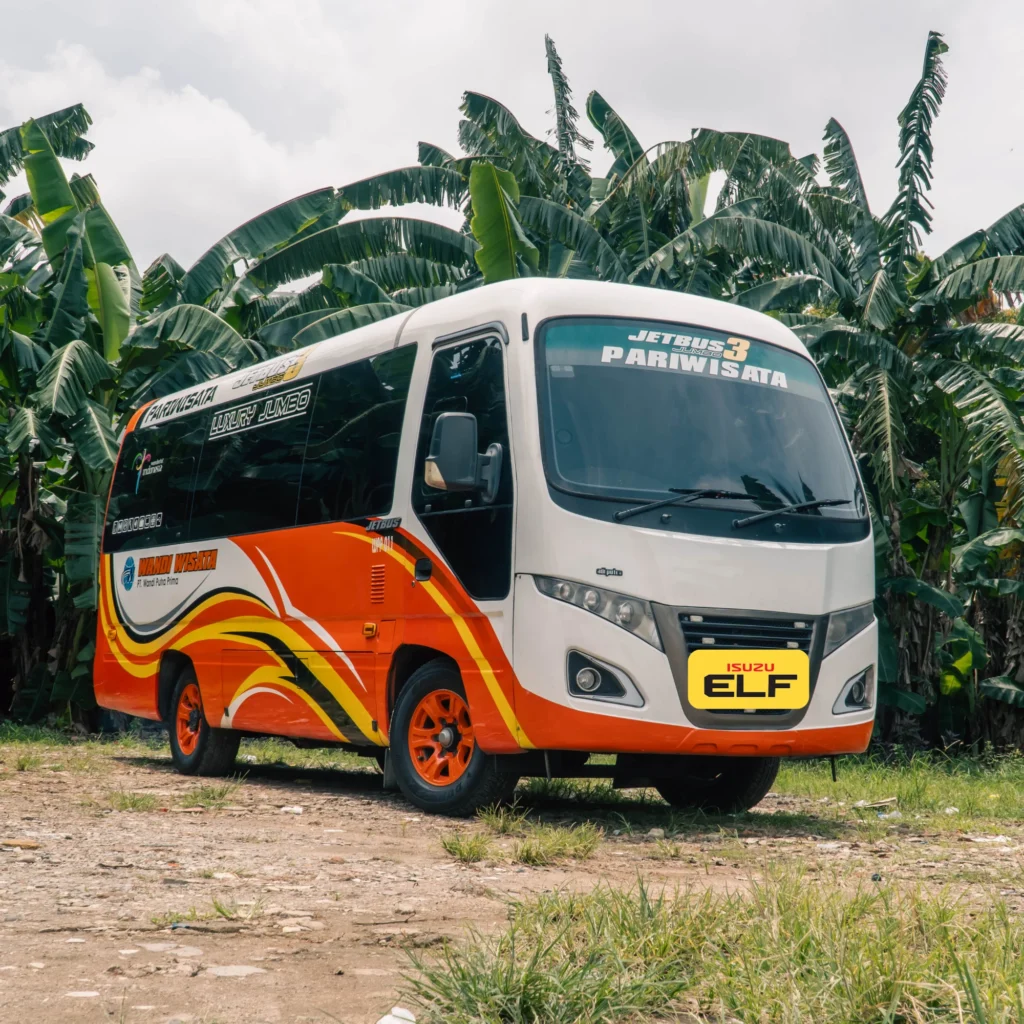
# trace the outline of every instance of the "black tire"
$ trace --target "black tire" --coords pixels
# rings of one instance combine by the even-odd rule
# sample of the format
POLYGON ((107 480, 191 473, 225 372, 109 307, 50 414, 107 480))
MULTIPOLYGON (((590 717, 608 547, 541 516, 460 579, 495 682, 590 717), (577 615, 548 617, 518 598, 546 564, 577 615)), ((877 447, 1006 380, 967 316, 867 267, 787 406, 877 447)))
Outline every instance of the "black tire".
POLYGON ((170 741, 172 763, 178 772, 186 775, 221 776, 230 774, 234 766, 241 737, 236 731, 212 728, 207 721, 200 697, 198 708, 193 707, 190 717, 193 727, 188 730, 192 735, 185 741, 185 750, 178 729, 178 714, 187 690, 198 694, 198 685, 194 671, 191 667, 186 667, 181 673, 175 685, 170 704, 167 725, 170 741))
POLYGON ((758 804, 771 789, 779 769, 780 759, 775 757, 726 757, 695 756, 679 758, 679 773, 668 779, 655 780, 656 787, 661 796, 676 809, 696 810, 712 814, 729 814, 748 810, 758 804))
POLYGON ((399 694, 391 720, 390 751, 396 781, 403 795, 413 804, 426 812, 457 817, 469 816, 481 808, 506 801, 510 798, 518 780, 517 776, 498 771, 494 760, 474 745, 463 770, 453 781, 442 784, 433 784, 423 777, 414 764, 410 728, 414 714, 424 700, 434 693, 444 690, 456 694, 465 702, 465 691, 458 671, 449 661, 435 660, 424 665, 414 672, 399 694))

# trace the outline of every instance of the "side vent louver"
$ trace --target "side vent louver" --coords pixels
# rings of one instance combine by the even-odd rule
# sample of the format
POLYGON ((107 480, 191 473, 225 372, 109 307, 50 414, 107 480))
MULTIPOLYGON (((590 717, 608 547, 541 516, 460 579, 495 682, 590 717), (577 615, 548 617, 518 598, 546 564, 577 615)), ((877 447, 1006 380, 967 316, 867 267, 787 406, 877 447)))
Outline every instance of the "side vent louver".
POLYGON ((370 581, 370 599, 371 603, 383 603, 385 592, 385 564, 378 564, 371 566, 370 581))

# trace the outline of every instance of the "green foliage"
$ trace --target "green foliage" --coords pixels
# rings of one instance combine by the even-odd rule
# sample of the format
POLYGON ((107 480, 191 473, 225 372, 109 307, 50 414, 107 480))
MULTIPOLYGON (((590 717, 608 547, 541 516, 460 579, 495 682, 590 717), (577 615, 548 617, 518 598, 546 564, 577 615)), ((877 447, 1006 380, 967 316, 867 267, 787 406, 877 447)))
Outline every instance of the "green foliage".
POLYGON ((539 263, 539 253, 536 246, 528 239, 519 220, 516 205, 520 199, 518 186, 513 175, 484 160, 473 164, 470 175, 470 192, 473 209, 471 229, 480 246, 474 256, 487 284, 520 276, 519 267, 522 263, 531 270, 536 270, 539 263))

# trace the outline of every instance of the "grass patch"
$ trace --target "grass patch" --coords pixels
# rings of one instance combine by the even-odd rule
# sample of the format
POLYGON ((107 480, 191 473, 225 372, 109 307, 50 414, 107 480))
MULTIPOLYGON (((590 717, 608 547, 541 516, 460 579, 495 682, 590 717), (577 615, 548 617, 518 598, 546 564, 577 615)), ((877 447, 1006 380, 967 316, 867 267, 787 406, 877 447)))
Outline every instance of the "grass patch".
POLYGON ((152 811, 158 807, 158 801, 155 795, 119 789, 107 794, 106 801, 108 806, 115 811, 128 812, 145 812, 152 811))
POLYGON ((603 834, 600 828, 591 822, 584 822, 573 825, 560 825, 538 822, 524 823, 521 833, 522 837, 513 846, 513 859, 518 863, 534 866, 541 866, 565 859, 586 860, 594 853, 603 834))
POLYGON ((490 841, 486 835, 481 833, 453 832, 441 838, 441 845, 447 853, 463 863, 475 863, 485 859, 491 854, 491 848, 490 841))
POLYGON ((1010 1024, 1024 1019, 1024 922, 998 899, 970 907, 946 895, 930 896, 872 885, 851 889, 845 876, 821 878, 788 872, 767 874, 746 893, 729 895, 694 891, 653 893, 641 884, 629 891, 600 888, 584 896, 561 892, 513 905, 509 930, 498 936, 473 935, 466 943, 447 946, 431 961, 414 957, 410 997, 418 1003, 417 1019, 423 1024, 445 1021, 543 1021, 547 1024, 603 1023, 660 1019, 768 1024, 876 1022, 1010 1024))
POLYGON ((264 766, 281 766, 311 769, 358 771, 379 771, 373 758, 361 756, 346 750, 336 748, 318 749, 302 749, 283 739, 267 737, 256 739, 243 739, 239 750, 239 762, 243 764, 254 764, 264 766))
POLYGON ((851 813, 874 817, 894 808, 856 808, 858 802, 872 803, 896 796, 896 806, 903 815, 937 816, 946 820, 946 827, 956 827, 957 819, 1019 819, 1024 817, 1024 755, 1018 753, 951 756, 935 752, 897 753, 886 757, 874 755, 842 757, 838 763, 838 781, 834 784, 824 762, 784 761, 774 790, 778 793, 820 800, 828 797, 832 803, 842 802, 851 813))
POLYGON ((245 777, 238 777, 225 782, 203 784, 185 794, 180 801, 181 807, 192 808, 199 807, 209 809, 214 809, 222 807, 229 803, 231 798, 245 777))
POLYGON ((519 834, 522 830, 528 813, 519 807, 516 802, 511 805, 499 805, 481 809, 477 814, 478 819, 492 832, 498 835, 512 835, 519 834))

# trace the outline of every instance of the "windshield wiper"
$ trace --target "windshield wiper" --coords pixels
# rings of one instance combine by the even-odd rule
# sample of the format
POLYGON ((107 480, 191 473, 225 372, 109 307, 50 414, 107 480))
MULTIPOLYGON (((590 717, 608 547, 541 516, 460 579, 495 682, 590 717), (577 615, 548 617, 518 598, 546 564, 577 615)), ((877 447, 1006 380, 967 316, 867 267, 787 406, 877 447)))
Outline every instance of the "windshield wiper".
POLYGON ((674 493, 672 497, 642 504, 638 506, 618 511, 613 515, 616 521, 622 521, 640 513, 671 505, 683 506, 701 499, 749 499, 753 496, 745 493, 713 488, 696 490, 679 488, 667 488, 674 493))
POLYGON ((766 511, 741 519, 734 520, 732 525, 736 530, 778 515, 782 513, 799 512, 821 508, 848 504, 852 503, 852 499, 833 498, 831 499, 822 499, 795 504, 784 505, 776 509, 766 511))

